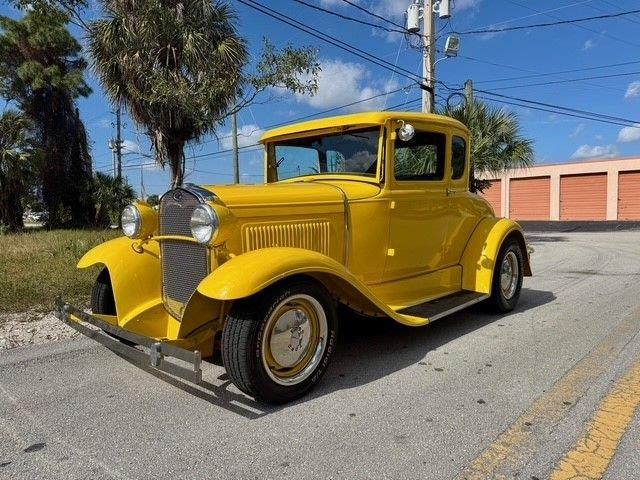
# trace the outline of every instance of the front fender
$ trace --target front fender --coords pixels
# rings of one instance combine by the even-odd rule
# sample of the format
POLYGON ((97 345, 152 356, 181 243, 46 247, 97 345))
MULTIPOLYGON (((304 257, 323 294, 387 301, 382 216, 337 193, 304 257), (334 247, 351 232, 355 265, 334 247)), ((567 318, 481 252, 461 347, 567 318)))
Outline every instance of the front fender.
POLYGON ((252 296, 270 285, 280 280, 293 275, 306 273, 331 274, 353 283, 362 283, 341 264, 329 257, 314 251, 299 248, 281 247, 274 247, 255 250, 232 258, 216 269, 199 284, 198 291, 205 296, 220 300, 234 300, 252 296))
POLYGON ((216 269, 200 283, 197 290, 202 295, 220 301, 234 301, 252 296, 278 281, 294 275, 304 274, 316 279, 327 287, 329 291, 341 301, 364 311, 384 314, 406 325, 415 326, 425 324, 424 319, 418 319, 397 313, 374 295, 366 285, 346 269, 343 265, 329 257, 314 251, 304 249, 283 247, 275 247, 255 250, 232 258, 216 269))
MULTIPOLYGON (((103 265, 108 269, 116 303, 116 311, 120 326, 144 311, 161 306, 162 301, 161 292, 161 276, 159 250, 158 244, 152 241, 144 245, 142 253, 136 252, 133 247, 134 241, 126 237, 119 237, 99 245, 90 250, 79 260, 77 267, 82 269, 97 265, 103 265)), ((146 334, 161 336, 162 332, 147 328, 146 334)))
POLYGON ((479 223, 468 242, 460 262, 463 268, 462 289, 490 294, 495 263, 503 242, 512 235, 520 244, 523 254, 525 276, 531 276, 531 269, 524 235, 520 226, 515 222, 509 219, 501 219, 493 217, 486 217, 479 223))

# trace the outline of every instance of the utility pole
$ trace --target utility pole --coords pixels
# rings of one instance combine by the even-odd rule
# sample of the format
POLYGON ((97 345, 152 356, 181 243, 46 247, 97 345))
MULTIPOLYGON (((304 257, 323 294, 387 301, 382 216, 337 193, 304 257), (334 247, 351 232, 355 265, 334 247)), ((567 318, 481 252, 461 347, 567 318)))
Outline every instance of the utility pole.
POLYGON ((433 10, 433 0, 424 0, 423 19, 423 34, 422 38, 423 44, 423 78, 424 86, 422 92, 422 111, 425 113, 433 113, 435 109, 435 55, 436 51, 435 32, 435 16, 433 10))
POLYGON ((422 79, 422 112, 432 114, 435 110, 435 67, 438 62, 445 59, 457 56, 459 45, 459 38, 455 36, 448 36, 445 48, 445 57, 436 61, 436 14, 442 19, 447 19, 451 17, 452 0, 413 0, 406 12, 406 30, 411 34, 420 34, 420 42, 419 47, 422 51, 423 60, 422 79), (422 21, 422 28, 419 27, 422 21))
POLYGON ((232 133, 231 131, 232 138, 233 162, 233 166, 234 184, 240 184, 239 167, 238 137, 237 120, 237 113, 234 111, 232 115, 232 133))
POLYGON ((121 106, 118 102, 116 113, 116 134, 115 149, 117 161, 117 178, 120 182, 122 179, 122 137, 121 110, 121 106))
POLYGON ((464 91, 467 106, 468 105, 472 105, 474 102, 474 98, 473 81, 470 79, 465 82, 464 91))

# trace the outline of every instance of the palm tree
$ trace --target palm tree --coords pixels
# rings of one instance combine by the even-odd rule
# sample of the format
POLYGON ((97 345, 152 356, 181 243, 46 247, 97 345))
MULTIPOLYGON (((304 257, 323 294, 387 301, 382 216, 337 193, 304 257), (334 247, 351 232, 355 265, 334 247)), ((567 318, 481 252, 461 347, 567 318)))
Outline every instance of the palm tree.
POLYGON ((182 184, 184 172, 184 147, 186 143, 207 133, 221 116, 233 103, 240 90, 241 70, 247 60, 247 49, 233 26, 235 16, 226 4, 204 0, 102 0, 107 17, 90 24, 89 49, 102 84, 114 102, 126 105, 134 120, 145 127, 153 145, 158 163, 163 166, 168 163, 171 169, 173 185, 182 184))
POLYGON ((511 168, 531 166, 534 162, 533 141, 521 135, 518 118, 514 112, 490 106, 481 102, 474 101, 460 106, 452 107, 447 106, 441 113, 454 118, 466 125, 471 131, 471 158, 472 168, 470 176, 470 187, 472 191, 481 191, 488 187, 488 181, 475 178, 480 174, 490 174, 497 175, 511 168))
POLYGON ((119 223, 120 205, 126 205, 136 198, 133 188, 128 184, 110 175, 97 171, 95 174, 93 195, 96 203, 96 225, 111 225, 119 223))
POLYGON ((257 66, 260 75, 249 75, 242 72, 248 61, 247 45, 236 29, 236 14, 227 3, 216 0, 101 0, 106 16, 90 24, 89 49, 101 83, 113 101, 125 105, 136 122, 145 128, 154 148, 156 160, 161 166, 170 165, 173 186, 182 184, 184 175, 184 145, 212 132, 227 115, 253 99, 257 93, 271 86, 282 86, 291 90, 315 87, 313 75, 311 84, 297 79, 317 71, 314 53, 308 50, 285 49, 280 55, 269 47, 257 66), (247 93, 250 86, 253 93, 247 93))
POLYGON ((28 187, 28 183, 33 173, 31 160, 33 155, 32 143, 29 137, 30 121, 22 114, 12 110, 5 110, 0 117, 0 224, 12 231, 23 229, 23 209, 21 201, 28 187))

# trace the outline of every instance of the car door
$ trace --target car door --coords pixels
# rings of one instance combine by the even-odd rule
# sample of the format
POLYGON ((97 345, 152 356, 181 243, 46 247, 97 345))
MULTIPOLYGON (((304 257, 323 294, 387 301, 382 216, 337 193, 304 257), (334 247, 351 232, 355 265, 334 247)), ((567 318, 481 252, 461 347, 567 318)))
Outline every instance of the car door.
POLYGON ((444 258, 444 244, 446 239, 448 202, 446 192, 447 181, 445 172, 446 160, 446 132, 430 126, 423 128, 417 125, 414 137, 408 141, 402 141, 394 131, 391 140, 392 159, 388 176, 390 205, 389 216, 389 241, 383 281, 395 280, 442 269, 444 258))
POLYGON ((444 175, 449 179, 446 191, 448 198, 448 210, 447 214, 448 222, 443 262, 448 266, 459 263, 465 247, 481 216, 487 213, 482 207, 482 203, 477 201, 476 197, 469 192, 469 172, 470 158, 469 145, 466 134, 454 130, 448 140, 451 159, 448 175, 444 175))

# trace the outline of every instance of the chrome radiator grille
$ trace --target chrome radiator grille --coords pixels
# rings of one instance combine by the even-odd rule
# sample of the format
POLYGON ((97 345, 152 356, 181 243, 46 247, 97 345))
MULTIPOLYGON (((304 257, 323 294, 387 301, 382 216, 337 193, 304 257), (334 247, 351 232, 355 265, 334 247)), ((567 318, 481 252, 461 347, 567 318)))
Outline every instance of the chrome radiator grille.
MULTIPOLYGON (((167 310, 177 318, 181 318, 184 307, 202 279, 209 273, 208 252, 205 246, 190 242, 171 240, 161 241, 161 255, 164 303, 167 310)), ((162 198, 160 205, 160 221, 159 230, 161 235, 178 235, 191 237, 190 220, 193 210, 199 203, 198 197, 182 189, 175 189, 165 194, 162 198)))

